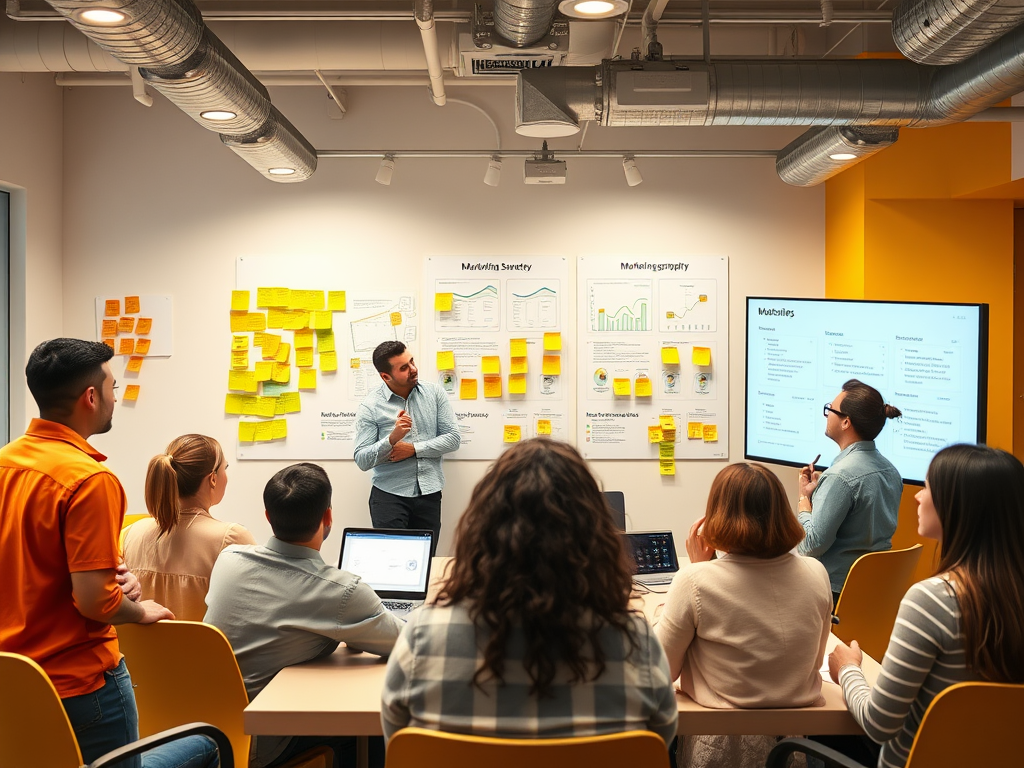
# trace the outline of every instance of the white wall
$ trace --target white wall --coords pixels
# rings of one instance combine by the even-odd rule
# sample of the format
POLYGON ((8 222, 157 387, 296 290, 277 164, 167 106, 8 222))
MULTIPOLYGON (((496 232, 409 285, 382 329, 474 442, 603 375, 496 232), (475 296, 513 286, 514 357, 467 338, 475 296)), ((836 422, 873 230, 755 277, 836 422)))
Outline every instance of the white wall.
MULTIPOLYGON (((776 179, 772 160, 639 160, 645 183, 628 189, 618 160, 569 160, 569 183, 563 187, 524 187, 521 160, 506 160, 500 188, 483 186, 484 160, 399 159, 391 187, 374 184, 377 159, 324 160, 310 182, 280 186, 262 179, 217 140, 160 98, 150 110, 137 105, 125 88, 79 88, 65 95, 64 333, 89 337, 94 332, 93 301, 97 294, 168 293, 175 298, 175 356, 145 363, 137 407, 117 407, 113 432, 94 439, 126 486, 132 512, 141 512, 146 461, 180 433, 198 430, 220 439, 232 457, 236 420, 223 415, 229 335, 227 309, 237 255, 327 253, 351 262, 354 281, 372 274, 382 287, 394 281, 419 287, 422 260, 425 255, 584 254, 649 255, 724 254, 730 257, 731 459, 743 458, 743 298, 748 294, 821 295, 824 283, 824 190, 793 189, 776 179)), ((326 93, 314 88, 275 89, 274 102, 318 149, 491 148, 494 131, 482 116, 463 106, 432 107, 423 88, 349 88, 349 115, 342 121, 328 120, 326 93)), ((591 464, 606 488, 625 490, 633 528, 672 527, 680 538, 703 509, 709 484, 723 462, 680 462, 675 478, 659 478, 656 463, 612 461, 591 464)), ((585 149, 782 147, 801 129, 617 129, 590 129, 585 149)), ((281 463, 231 461, 229 492, 217 515, 247 524, 260 540, 269 533, 260 503, 263 485, 281 463)), ((326 462, 334 486, 335 526, 367 524, 368 478, 350 462, 326 462)), ((454 524, 486 462, 447 462, 441 552, 448 551, 454 524)), ((500 121, 504 148, 537 148, 512 132, 514 88, 460 88, 449 95, 478 102, 500 121)), ((337 538, 324 551, 329 561, 337 556, 337 538)), ((573 139, 553 142, 552 147, 576 146, 573 139)))
POLYGON ((10 429, 12 437, 17 436, 37 412, 25 385, 23 371, 29 353, 40 341, 62 335, 62 91, 55 86, 51 75, 0 74, 0 187, 12 194, 10 311, 10 429))

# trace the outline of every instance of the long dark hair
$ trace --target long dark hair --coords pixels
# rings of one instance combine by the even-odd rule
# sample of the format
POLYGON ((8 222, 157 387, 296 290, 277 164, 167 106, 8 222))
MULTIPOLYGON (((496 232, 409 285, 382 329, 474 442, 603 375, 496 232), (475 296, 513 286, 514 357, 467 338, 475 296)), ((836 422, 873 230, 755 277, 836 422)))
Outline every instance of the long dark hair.
POLYGON ((898 418, 902 415, 899 409, 886 403, 878 390, 856 379, 851 379, 843 384, 842 390, 845 394, 841 404, 841 410, 850 421, 858 436, 865 440, 874 440, 882 430, 887 419, 898 418))
POLYGON ((993 682, 1024 683, 1024 475, 1024 465, 1010 453, 983 445, 957 444, 938 451, 928 468, 928 480, 932 501, 942 528, 941 553, 937 573, 949 573, 954 583, 960 608, 967 667, 985 679, 993 682))
POLYGON ((520 627, 525 637, 524 665, 531 682, 531 695, 548 696, 560 662, 568 667, 573 682, 597 679, 605 670, 605 655, 598 638, 602 628, 611 625, 625 632, 632 649, 638 647, 629 605, 632 583, 626 551, 603 496, 580 454, 566 443, 540 438, 518 443, 501 456, 474 489, 468 508, 457 525, 453 567, 437 600, 441 604, 465 603, 476 626, 487 634, 483 663, 472 679, 476 685, 489 678, 504 682, 505 654, 511 633, 520 627))

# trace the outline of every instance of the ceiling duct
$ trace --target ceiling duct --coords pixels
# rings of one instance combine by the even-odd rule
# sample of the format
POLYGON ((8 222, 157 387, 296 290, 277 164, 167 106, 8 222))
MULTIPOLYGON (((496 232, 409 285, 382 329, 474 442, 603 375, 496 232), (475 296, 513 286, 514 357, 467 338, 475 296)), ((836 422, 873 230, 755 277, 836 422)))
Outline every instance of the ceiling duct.
POLYGON ((554 17, 557 0, 495 0, 493 8, 493 23, 495 31, 502 37, 511 42, 517 47, 527 47, 537 42, 547 34, 554 17))
POLYGON ((807 131, 779 152, 776 161, 776 169, 779 176, 786 183, 795 186, 813 186, 821 183, 887 147, 891 146, 898 138, 899 128, 867 126, 822 126, 807 131))
POLYGON ((81 14, 97 6, 90 0, 47 0, 51 6, 100 47, 126 65, 138 68, 147 82, 204 127, 220 134, 223 142, 267 178, 283 182, 301 181, 310 177, 316 168, 316 151, 272 105, 265 88, 205 25, 198 9, 191 0, 105 0, 104 9, 123 14, 124 20, 102 24, 88 23, 81 14), (227 119, 211 120, 203 117, 203 112, 219 111, 227 119))
POLYGON ((1018 0, 903 0, 894 11, 892 21, 892 36, 899 50, 910 60, 924 64, 950 64, 962 61, 1024 22, 1024 5, 1018 0))

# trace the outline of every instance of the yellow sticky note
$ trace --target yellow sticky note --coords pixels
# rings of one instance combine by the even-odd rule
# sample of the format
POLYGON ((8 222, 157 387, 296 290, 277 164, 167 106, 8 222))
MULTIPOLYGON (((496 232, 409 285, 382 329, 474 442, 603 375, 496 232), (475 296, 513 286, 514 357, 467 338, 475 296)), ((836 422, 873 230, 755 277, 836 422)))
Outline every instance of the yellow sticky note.
POLYGON ((257 442, 269 441, 273 439, 273 427, 271 422, 257 422, 255 425, 255 429, 254 440, 257 442))
POLYGON ((273 371, 275 363, 271 361, 259 361, 255 363, 255 380, 258 382, 272 381, 273 371))
POLYGON ((248 350, 249 346, 249 337, 246 335, 235 335, 232 339, 232 351, 237 351, 248 350))
POLYGON ((552 433, 551 421, 548 419, 537 419, 537 435, 551 435, 552 433))
POLYGON ((271 422, 272 435, 272 439, 281 439, 287 437, 287 420, 283 419, 278 419, 271 422))
POLYGON ((281 342, 278 346, 276 355, 274 359, 279 363, 286 364, 288 363, 290 355, 291 345, 285 342, 281 342))
POLYGON ((238 311, 248 311, 250 302, 250 291, 246 290, 233 290, 231 294, 231 309, 238 311))
POLYGON ((543 358, 542 374, 546 376, 551 375, 560 375, 561 371, 561 357, 558 355, 544 355, 543 358))
POLYGON ((520 374, 514 373, 509 376, 509 394, 526 394, 526 378, 525 374, 520 374))
POLYGON ((337 371, 338 367, 337 357, 337 353, 332 351, 333 352, 322 352, 320 356, 320 370, 323 372, 332 372, 337 371))
POLYGON ((317 373, 315 369, 304 369, 299 372, 299 377, 298 388, 301 390, 316 390, 317 384, 317 373))
POLYGON ((613 391, 615 396, 630 396, 632 389, 630 379, 626 378, 613 378, 613 391))
POLYGON ((526 357, 512 357, 510 361, 510 373, 515 374, 524 374, 528 372, 528 362, 526 357))
POLYGON ((115 317, 120 316, 120 300, 117 299, 113 300, 105 300, 105 317, 115 317))
POLYGON ((332 312, 324 310, 317 310, 310 313, 310 327, 314 329, 323 330, 330 330, 332 327, 332 312))
POLYGON ((230 367, 233 369, 244 369, 248 368, 248 350, 243 350, 241 351, 232 351, 231 356, 231 362, 230 367))
POLYGON ((124 401, 137 401, 140 391, 140 385, 136 384, 130 384, 125 387, 123 398, 124 401))
POLYGON ((314 330, 303 329, 295 331, 294 336, 294 345, 296 349, 312 349, 314 345, 314 330))
POLYGON ((680 364, 680 361, 677 347, 671 346, 663 346, 661 349, 661 359, 663 364, 670 365, 676 365, 680 364))
POLYGON ((140 312, 140 296, 125 296, 125 313, 131 314, 140 312))
POLYGON ((324 298, 324 292, 317 290, 292 290, 290 295, 289 306, 294 309, 302 309, 311 311, 324 310, 325 303, 324 298))
POLYGON ((314 362, 314 353, 312 349, 296 349, 295 358, 295 366, 307 368, 313 366, 314 362))
POLYGON ((335 311, 346 312, 346 291, 328 291, 327 308, 330 311, 335 311))
POLYGON ((718 438, 717 431, 717 425, 713 424, 704 424, 702 437, 704 442, 717 442, 718 438))
POLYGON ((439 371, 444 370, 453 370, 455 367, 454 351, 438 351, 436 357, 436 366, 439 371))
POLYGON ((510 357, 515 358, 525 357, 527 354, 527 344, 525 338, 514 338, 510 340, 510 357))
POLYGON ((545 351, 560 351, 562 348, 561 332, 545 332, 543 342, 545 351))
POLYGON ((520 441, 521 437, 521 425, 510 425, 506 424, 504 427, 503 442, 508 443, 516 443, 520 441))
POLYGON ((232 311, 229 313, 230 319, 230 329, 233 333, 247 331, 246 324, 247 312, 232 311))
POLYGON ((131 317, 121 317, 117 324, 117 329, 119 333, 134 333, 135 318, 131 317))
POLYGON ((136 339, 135 350, 135 354, 140 355, 148 355, 151 344, 151 339, 136 339))
POLYGON ((321 353, 334 352, 336 351, 334 331, 327 330, 325 331, 317 331, 316 334, 317 340, 316 345, 317 351, 321 353))
POLYGON ((104 319, 102 322, 102 326, 101 337, 106 338, 116 336, 118 331, 118 321, 110 319, 104 319))
POLYGON ((675 469, 675 461, 673 457, 672 459, 659 460, 659 474, 662 476, 672 476, 676 474, 675 469))
POLYGON ((266 315, 261 312, 253 312, 247 313, 246 320, 246 331, 263 331, 267 328, 266 321, 266 315))
POLYGON ((687 422, 687 439, 703 439, 703 424, 700 422, 687 422))
POLYGON ((658 425, 650 425, 648 428, 648 439, 649 443, 660 443, 663 438, 662 428, 658 425))
POLYGON ((483 356, 481 359, 481 370, 484 375, 500 375, 500 358, 497 356, 483 356))
POLYGON ((309 324, 309 312, 305 310, 288 310, 284 318, 283 328, 287 330, 297 330, 307 328, 309 324))
POLYGON ((658 416, 660 425, 663 430, 675 430, 676 427, 674 417, 670 414, 663 414, 658 416))
POLYGON ((242 404, 243 396, 235 394, 227 394, 225 400, 225 414, 238 415, 242 414, 242 404))
POLYGON ((285 321, 288 316, 289 312, 288 310, 275 307, 269 307, 267 315, 267 324, 268 328, 277 329, 283 329, 284 327, 285 321))
POLYGON ((136 325, 135 334, 142 335, 149 334, 152 327, 152 318, 139 318, 136 325))
POLYGON ((279 396, 275 398, 275 406, 274 415, 283 415, 286 413, 285 408, 285 404, 282 402, 279 396))
POLYGON ((673 442, 669 441, 664 441, 659 444, 659 459, 663 460, 668 459, 673 459, 675 447, 673 442))
POLYGON ((711 350, 707 347, 694 346, 692 349, 692 364, 699 366, 707 366, 711 364, 711 350))
POLYGON ((255 377, 255 373, 252 371, 233 370, 229 372, 229 378, 228 389, 236 391, 253 392, 257 392, 257 383, 255 377))
POLYGON ((440 311, 444 312, 451 311, 453 306, 453 293, 449 292, 445 292, 443 293, 435 293, 435 311, 440 311))
POLYGON ((300 392, 288 392, 282 394, 277 398, 280 405, 283 406, 283 413, 292 413, 301 411, 300 392))
POLYGON ((262 347, 263 359, 268 359, 275 360, 280 349, 281 341, 281 336, 274 334, 264 333, 262 347))
POLYGON ((257 422, 252 422, 240 421, 238 425, 238 438, 240 442, 253 442, 255 439, 255 431, 257 426, 257 422))
POLYGON ((277 398, 275 397, 260 396, 257 400, 255 414, 262 417, 271 417, 275 415, 275 410, 277 398))
POLYGON ((502 381, 500 376, 484 376, 484 398, 500 398, 502 394, 502 381))
POLYGON ((652 397, 652 384, 650 378, 646 377, 641 377, 636 379, 635 384, 635 395, 638 397, 652 397))
POLYGON ((401 325, 403 320, 401 312, 391 312, 390 315, 390 321, 392 326, 397 326, 401 325))
POLYGON ((465 378, 460 381, 460 399, 465 400, 473 400, 477 399, 477 379, 465 378))
POLYGON ((241 411, 242 415, 256 415, 259 397, 254 395, 240 395, 241 411))
POLYGON ((291 292, 288 288, 282 287, 263 287, 257 289, 257 307, 286 307, 289 305, 291 292))
POLYGON ((141 371, 144 357, 134 355, 129 357, 126 369, 128 371, 136 373, 141 371))
POLYGON ((123 355, 132 355, 134 352, 134 339, 128 338, 124 338, 119 340, 118 354, 123 355))
POLYGON ((284 384, 290 382, 290 372, 291 368, 289 364, 274 363, 271 378, 273 382, 284 384))
POLYGON ((361 366, 361 359, 357 357, 353 358, 350 358, 350 369, 359 369, 361 366))

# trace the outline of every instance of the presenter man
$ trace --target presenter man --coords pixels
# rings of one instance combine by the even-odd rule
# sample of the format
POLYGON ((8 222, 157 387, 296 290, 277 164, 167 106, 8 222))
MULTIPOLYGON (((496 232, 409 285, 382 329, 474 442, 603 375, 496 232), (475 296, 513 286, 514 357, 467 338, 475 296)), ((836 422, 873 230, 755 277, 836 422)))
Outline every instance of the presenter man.
POLYGON ((829 468, 822 473, 815 472, 812 464, 802 469, 799 476, 798 519, 807 534, 797 549, 802 554, 818 558, 828 571, 834 600, 837 600, 853 562, 863 554, 891 549, 902 491, 902 479, 894 465, 877 451, 874 440, 889 419, 901 416, 899 409, 885 403, 878 390, 852 378, 842 386, 842 390, 824 409, 827 435, 842 449, 829 468))
POLYGON ((419 381, 417 368, 411 353, 401 341, 387 341, 377 346, 373 354, 373 364, 384 382, 364 399, 356 415, 354 458, 361 471, 372 471, 373 484, 369 500, 370 517, 374 528, 433 529, 435 550, 441 526, 441 501, 444 478, 442 467, 443 455, 458 450, 461 439, 452 407, 444 390, 436 384, 419 381))

